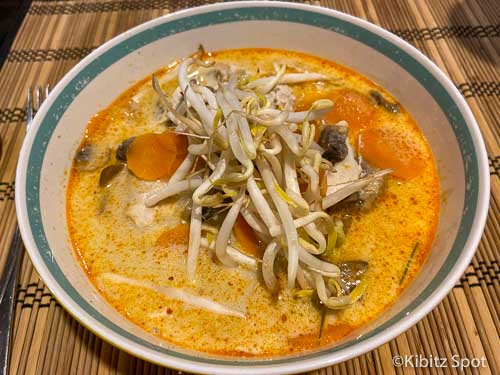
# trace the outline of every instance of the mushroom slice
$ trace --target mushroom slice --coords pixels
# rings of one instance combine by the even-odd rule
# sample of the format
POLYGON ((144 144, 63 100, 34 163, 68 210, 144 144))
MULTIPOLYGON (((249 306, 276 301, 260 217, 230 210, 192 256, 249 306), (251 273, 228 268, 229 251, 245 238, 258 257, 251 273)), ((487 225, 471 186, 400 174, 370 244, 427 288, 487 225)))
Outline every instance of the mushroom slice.
POLYGON ((337 281, 338 281, 344 295, 350 294, 355 287, 360 283, 362 277, 368 269, 368 263, 364 261, 350 261, 342 263, 336 263, 340 270, 340 275, 337 281))

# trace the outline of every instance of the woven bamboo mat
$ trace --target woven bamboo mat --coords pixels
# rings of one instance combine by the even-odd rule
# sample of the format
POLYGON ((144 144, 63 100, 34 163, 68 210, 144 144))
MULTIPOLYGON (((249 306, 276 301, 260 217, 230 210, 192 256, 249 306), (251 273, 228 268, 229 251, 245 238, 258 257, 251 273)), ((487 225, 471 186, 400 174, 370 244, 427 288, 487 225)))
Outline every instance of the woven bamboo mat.
MULTIPOLYGON (((466 358, 487 358, 488 367, 480 369, 465 369, 465 373, 500 374, 500 144, 500 5, 497 0, 458 1, 452 0, 398 1, 326 0, 312 3, 336 9, 371 21, 397 34, 418 48, 435 62, 453 81, 467 100, 482 130, 488 150, 492 186, 490 209, 486 229, 476 254, 466 272, 444 301, 419 323, 392 341, 367 354, 346 362, 317 372, 323 374, 412 374, 429 373, 428 369, 394 368, 392 358, 396 355, 417 355, 447 358, 450 364, 454 355, 466 358)), ((15 227, 14 188, 15 165, 25 130, 25 95, 29 85, 55 83, 74 65, 95 48, 116 35, 138 24, 176 10, 207 3, 196 0, 171 1, 167 0, 79 1, 44 0, 32 2, 0 73, 0 136, 3 140, 3 155, 0 160, 0 266, 1 270, 15 227)), ((29 259, 24 256, 17 297, 11 370, 11 374, 133 374, 162 374, 175 372, 142 361, 116 349, 95 336, 76 322, 55 300, 39 278, 29 259)), ((432 369, 435 373, 457 373, 457 368, 432 369)))

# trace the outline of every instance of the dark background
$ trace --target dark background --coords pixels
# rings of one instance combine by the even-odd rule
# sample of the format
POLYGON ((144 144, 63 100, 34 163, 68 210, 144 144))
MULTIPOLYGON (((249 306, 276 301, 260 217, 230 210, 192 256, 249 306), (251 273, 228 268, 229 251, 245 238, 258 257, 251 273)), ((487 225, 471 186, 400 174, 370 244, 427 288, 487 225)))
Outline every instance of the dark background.
POLYGON ((6 56, 24 17, 32 1, 30 0, 0 0, 0 68, 2 67, 6 56))

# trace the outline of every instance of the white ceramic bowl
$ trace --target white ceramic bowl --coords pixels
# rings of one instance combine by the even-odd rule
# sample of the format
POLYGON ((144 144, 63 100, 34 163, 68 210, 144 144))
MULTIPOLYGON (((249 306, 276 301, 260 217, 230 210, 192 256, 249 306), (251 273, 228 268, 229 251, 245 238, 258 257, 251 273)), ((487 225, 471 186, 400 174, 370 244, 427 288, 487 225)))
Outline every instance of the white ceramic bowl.
POLYGON ((394 35, 365 21, 329 9, 281 2, 242 2, 220 4, 190 9, 153 20, 124 33, 103 45, 78 64, 61 80, 37 114, 33 126, 23 145, 16 176, 16 205, 22 236, 33 263, 40 275, 57 299, 75 318, 102 338, 130 353, 159 364, 194 372, 236 374, 248 373, 257 374, 291 373, 322 367, 343 361, 373 349, 400 334, 418 321, 443 299, 457 281, 470 261, 479 242, 487 214, 489 191, 489 172, 485 148, 477 125, 464 100, 453 84, 436 66, 417 50, 394 35), (390 91, 416 119, 432 147, 439 169, 441 187, 448 197, 443 201, 437 237, 423 269, 397 302, 379 318, 333 346, 301 355, 267 360, 224 358, 188 351, 168 344, 146 333, 121 316, 104 301, 88 280, 76 259, 68 237, 65 208, 67 175, 74 152, 82 137, 88 120, 96 112, 104 108, 130 85, 173 60, 191 53, 200 43, 210 50, 246 47, 271 47, 302 51, 341 63, 367 76, 390 91))

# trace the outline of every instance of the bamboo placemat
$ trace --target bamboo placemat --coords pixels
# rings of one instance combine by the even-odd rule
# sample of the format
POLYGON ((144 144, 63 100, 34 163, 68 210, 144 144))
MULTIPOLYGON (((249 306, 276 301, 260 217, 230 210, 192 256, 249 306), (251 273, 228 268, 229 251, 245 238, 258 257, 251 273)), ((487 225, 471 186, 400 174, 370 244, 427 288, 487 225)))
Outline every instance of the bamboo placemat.
MULTIPOLYGON (((488 367, 478 369, 465 369, 465 373, 500 374, 500 164, 500 5, 497 0, 458 1, 452 0, 398 1, 326 0, 312 3, 332 8, 366 19, 395 33, 410 42, 434 61, 453 81, 467 100, 483 132, 489 156, 492 187, 490 209, 486 228, 477 252, 466 272, 444 301, 419 323, 392 341, 371 352, 341 364, 315 372, 323 374, 411 374, 430 373, 426 368, 395 368, 392 363, 393 356, 417 355, 447 358, 450 364, 454 356, 468 358, 487 358, 488 367)), ((205 4, 211 2, 196 0, 171 1, 167 0, 81 1, 44 0, 32 2, 0 73, 0 136, 3 140, 3 154, 0 161, 0 265, 1 270, 15 228, 14 187, 15 166, 25 129, 25 96, 29 85, 49 83, 53 86, 69 69, 95 48, 119 33, 146 21, 183 8, 205 4)), ((39 278, 29 259, 26 255, 23 260, 16 306, 11 374, 161 374, 178 372, 150 364, 118 350, 95 336, 76 322, 55 300, 39 278)), ((432 373, 459 373, 458 368, 433 368, 432 373)))

